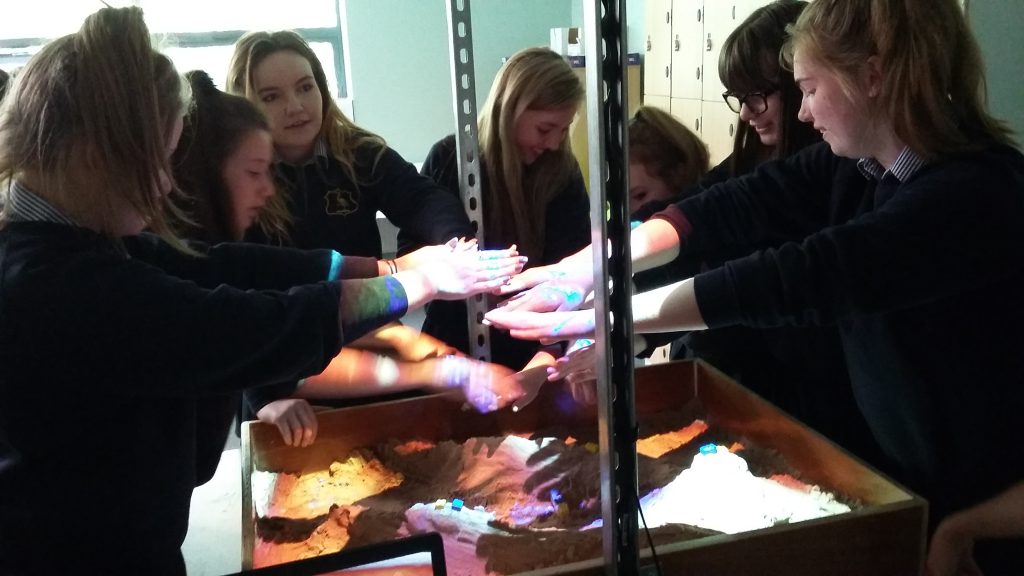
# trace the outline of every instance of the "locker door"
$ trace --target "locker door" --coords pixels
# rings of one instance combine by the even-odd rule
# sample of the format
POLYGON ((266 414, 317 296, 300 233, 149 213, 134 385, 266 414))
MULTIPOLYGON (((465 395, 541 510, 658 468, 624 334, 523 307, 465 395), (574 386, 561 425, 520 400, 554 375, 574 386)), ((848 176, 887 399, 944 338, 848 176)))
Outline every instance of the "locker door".
POLYGON ((671 97, 676 98, 700 99, 702 92, 702 62, 703 0, 672 0, 672 69, 671 80, 672 86, 671 97))
POLYGON ((699 99, 679 98, 671 98, 671 104, 670 113, 683 124, 699 136, 701 132, 702 103, 699 99))
POLYGON ((644 59, 644 94, 669 97, 671 93, 671 66, 672 62, 671 27, 671 0, 647 0, 646 13, 647 36, 644 59))
POLYGON ((702 108, 701 135, 708 147, 711 165, 716 165, 726 158, 732 151, 735 132, 739 122, 738 115, 730 110, 724 101, 718 103, 703 101, 702 108))
POLYGON ((702 100, 716 102, 722 102, 722 94, 725 90, 718 73, 718 63, 722 45, 728 36, 747 15, 749 4, 746 0, 707 0, 704 5, 703 50, 703 83, 702 100))

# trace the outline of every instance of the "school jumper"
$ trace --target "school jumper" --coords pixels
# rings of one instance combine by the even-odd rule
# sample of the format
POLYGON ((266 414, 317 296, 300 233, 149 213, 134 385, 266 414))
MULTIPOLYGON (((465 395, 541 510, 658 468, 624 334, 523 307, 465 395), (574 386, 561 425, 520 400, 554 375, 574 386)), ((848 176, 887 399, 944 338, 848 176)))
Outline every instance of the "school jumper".
MULTIPOLYGON (((185 574, 180 548, 187 531, 190 496, 196 481, 195 405, 201 396, 318 374, 344 343, 406 312, 406 299, 402 285, 390 278, 319 283, 295 287, 286 265, 274 272, 274 258, 246 259, 218 269, 216 254, 207 261, 180 254, 165 245, 149 247, 161 253, 149 258, 182 275, 176 276, 155 265, 127 255, 121 243, 73 224, 39 198, 25 193, 49 210, 14 212, 0 232, 0 573, 22 575, 65 573, 86 574, 185 574), (262 266, 267 275, 246 285, 226 285, 252 264, 262 266)), ((316 269, 299 274, 325 277, 332 258, 323 253, 316 269)))
MULTIPOLYGON (((762 165, 753 174, 715 186, 658 214, 675 225, 686 251, 699 254, 726 246, 757 244, 773 246, 696 276, 694 289, 702 317, 710 328, 740 324, 757 327, 837 323, 856 400, 885 455, 893 461, 895 478, 928 499, 931 527, 950 513, 995 495, 1024 478, 1024 451, 1019 448, 1019 423, 1024 407, 1024 356, 1019 352, 1024 332, 1024 158, 1015 149, 996 145, 927 163, 902 180, 877 166, 835 156, 826 144, 818 144, 786 160, 762 165)), ((980 562, 994 573, 1024 573, 1024 546, 1018 541, 981 543, 976 550, 980 562)))

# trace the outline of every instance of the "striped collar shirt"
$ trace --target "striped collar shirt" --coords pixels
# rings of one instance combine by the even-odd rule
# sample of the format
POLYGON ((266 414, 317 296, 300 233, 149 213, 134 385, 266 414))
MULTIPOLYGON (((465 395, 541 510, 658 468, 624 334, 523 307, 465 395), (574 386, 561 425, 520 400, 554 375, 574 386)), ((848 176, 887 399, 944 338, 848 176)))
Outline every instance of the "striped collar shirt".
POLYGON ((25 221, 57 223, 71 225, 77 224, 40 196, 30 190, 18 181, 14 180, 9 190, 8 204, 6 208, 9 221, 25 221))
POLYGON ((864 158, 858 161, 857 166, 862 175, 868 179, 875 179, 880 181, 887 175, 892 175, 901 183, 906 181, 922 167, 927 163, 908 147, 904 147, 891 168, 886 170, 884 166, 873 158, 864 158))

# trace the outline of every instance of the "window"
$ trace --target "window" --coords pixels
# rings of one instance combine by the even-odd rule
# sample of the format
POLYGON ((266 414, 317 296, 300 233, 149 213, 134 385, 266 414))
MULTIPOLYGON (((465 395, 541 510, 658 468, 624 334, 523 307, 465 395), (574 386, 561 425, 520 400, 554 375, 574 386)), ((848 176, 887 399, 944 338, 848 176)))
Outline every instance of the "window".
MULTIPOLYGON (((195 0, 131 0, 145 11, 146 20, 158 48, 172 59, 180 73, 195 69, 205 70, 222 88, 234 43, 245 31, 292 29, 301 34, 311 45, 327 72, 330 89, 335 98, 344 98, 348 95, 342 37, 342 20, 338 0, 195 0)), ((99 0, 33 0, 20 5, 16 17, 0 19, 0 69, 10 72, 22 66, 49 40, 76 31, 85 17, 104 6, 99 0)))

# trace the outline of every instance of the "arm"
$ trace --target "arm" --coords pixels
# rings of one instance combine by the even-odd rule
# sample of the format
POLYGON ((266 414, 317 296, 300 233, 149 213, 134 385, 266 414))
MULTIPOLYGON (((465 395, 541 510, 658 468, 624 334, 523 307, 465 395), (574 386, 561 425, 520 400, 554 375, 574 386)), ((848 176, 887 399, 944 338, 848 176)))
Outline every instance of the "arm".
POLYGON ((443 244, 452 238, 473 237, 473 229, 458 197, 429 178, 420 174, 396 152, 386 148, 374 169, 372 191, 376 196, 376 203, 385 216, 400 229, 400 245, 402 254, 414 246, 443 244))
POLYGON ((972 557, 974 543, 980 540, 997 539, 1024 539, 1024 481, 993 497, 970 508, 962 510, 949 516, 940 523, 930 542, 926 565, 929 576, 955 576, 961 574, 981 574, 972 557))

